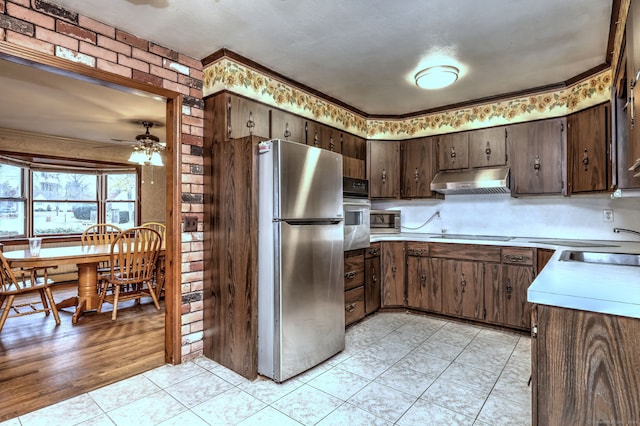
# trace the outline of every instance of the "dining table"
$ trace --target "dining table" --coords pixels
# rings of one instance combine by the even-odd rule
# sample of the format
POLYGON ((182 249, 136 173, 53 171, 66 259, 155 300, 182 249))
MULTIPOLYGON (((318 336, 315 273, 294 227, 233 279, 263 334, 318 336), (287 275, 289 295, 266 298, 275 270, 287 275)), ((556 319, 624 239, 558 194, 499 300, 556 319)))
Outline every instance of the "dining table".
MULTIPOLYGON (((98 266, 101 261, 110 261, 111 247, 108 243, 104 245, 74 245, 58 247, 42 247, 38 255, 32 255, 29 249, 9 251, 2 252, 12 268, 49 268, 65 264, 76 264, 78 268, 78 295, 67 299, 55 304, 58 309, 75 306, 76 310, 72 317, 72 323, 77 324, 79 318, 87 311, 97 310, 100 297, 98 293, 98 266)), ((162 249, 158 258, 158 281, 164 280, 164 249, 162 249)), ((156 282, 156 289, 161 288, 161 282, 156 282)))

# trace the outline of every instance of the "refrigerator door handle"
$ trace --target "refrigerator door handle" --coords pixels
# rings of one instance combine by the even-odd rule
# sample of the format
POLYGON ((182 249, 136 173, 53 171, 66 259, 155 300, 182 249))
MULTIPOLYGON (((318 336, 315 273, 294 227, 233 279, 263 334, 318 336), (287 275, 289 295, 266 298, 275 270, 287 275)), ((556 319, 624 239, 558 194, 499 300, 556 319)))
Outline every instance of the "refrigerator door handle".
POLYGON ((284 222, 291 225, 295 225, 299 226, 306 225, 333 225, 341 223, 345 219, 339 218, 332 218, 328 219, 274 219, 274 222, 284 222))

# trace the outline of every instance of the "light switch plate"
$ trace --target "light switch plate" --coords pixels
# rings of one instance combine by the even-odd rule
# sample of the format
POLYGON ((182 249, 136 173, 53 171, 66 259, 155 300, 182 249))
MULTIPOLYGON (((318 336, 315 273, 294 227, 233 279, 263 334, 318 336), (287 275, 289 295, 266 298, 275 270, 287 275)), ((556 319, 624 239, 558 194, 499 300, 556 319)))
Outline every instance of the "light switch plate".
POLYGON ((183 219, 183 232, 196 232, 197 230, 197 226, 198 222, 197 217, 193 216, 184 216, 183 219))
POLYGON ((613 222, 614 218, 614 214, 613 209, 604 209, 603 212, 603 218, 604 222, 613 222))

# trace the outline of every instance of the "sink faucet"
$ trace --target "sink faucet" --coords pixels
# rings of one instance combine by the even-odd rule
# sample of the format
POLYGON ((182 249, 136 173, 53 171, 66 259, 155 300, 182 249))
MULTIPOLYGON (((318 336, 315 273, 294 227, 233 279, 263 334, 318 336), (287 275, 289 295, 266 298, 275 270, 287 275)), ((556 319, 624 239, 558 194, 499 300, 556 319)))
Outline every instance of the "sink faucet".
POLYGON ((619 228, 613 228, 613 232, 617 233, 624 232, 640 235, 640 231, 636 231, 631 229, 619 228))

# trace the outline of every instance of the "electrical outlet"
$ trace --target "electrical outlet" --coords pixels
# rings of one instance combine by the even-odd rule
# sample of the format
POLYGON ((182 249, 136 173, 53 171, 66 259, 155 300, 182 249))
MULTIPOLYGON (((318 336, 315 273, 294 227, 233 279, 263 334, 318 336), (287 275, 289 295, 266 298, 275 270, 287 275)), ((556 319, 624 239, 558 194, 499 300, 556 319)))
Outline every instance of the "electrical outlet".
POLYGON ((197 230, 198 219, 194 216, 185 216, 183 219, 183 232, 196 232, 197 230))
POLYGON ((604 209, 603 212, 603 218, 604 222, 613 222, 614 220, 614 213, 613 209, 604 209))

